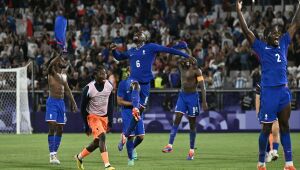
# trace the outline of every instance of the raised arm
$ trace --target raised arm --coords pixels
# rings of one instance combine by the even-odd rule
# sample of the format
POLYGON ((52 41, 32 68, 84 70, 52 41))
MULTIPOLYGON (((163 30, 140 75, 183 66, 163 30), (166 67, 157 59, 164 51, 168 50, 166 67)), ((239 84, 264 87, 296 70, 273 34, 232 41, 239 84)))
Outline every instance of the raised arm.
POLYGON ((250 44, 251 45, 253 44, 255 40, 255 36, 253 32, 249 29, 246 22, 241 10, 242 8, 242 0, 236 0, 236 8, 237 14, 241 28, 243 32, 250 44))
POLYGON ((151 45, 151 49, 155 51, 156 52, 163 52, 172 54, 177 55, 184 56, 182 57, 189 58, 189 55, 173 48, 170 48, 156 44, 152 43, 151 45))
POLYGON ((116 50, 116 44, 112 43, 110 46, 111 51, 112 49, 112 54, 115 59, 120 60, 125 60, 129 58, 129 56, 127 52, 122 53, 116 50))
POLYGON ((295 14, 293 18, 290 26, 288 30, 288 32, 291 38, 293 37, 295 33, 300 27, 300 12, 299 10, 300 0, 297 2, 299 2, 297 6, 297 8, 295 14))
POLYGON ((56 73, 55 69, 53 69, 53 66, 59 62, 60 60, 60 56, 58 55, 52 59, 50 59, 50 61, 48 62, 50 62, 47 67, 47 74, 51 74, 55 75, 56 73))

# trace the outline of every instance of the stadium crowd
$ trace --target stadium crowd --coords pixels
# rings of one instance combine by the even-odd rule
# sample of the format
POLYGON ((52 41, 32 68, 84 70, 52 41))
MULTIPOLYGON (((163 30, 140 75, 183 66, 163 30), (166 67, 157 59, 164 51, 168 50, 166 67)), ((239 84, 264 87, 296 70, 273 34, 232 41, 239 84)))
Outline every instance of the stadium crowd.
MULTIPOLYGON (((169 47, 180 41, 184 41, 188 43, 190 55, 196 58, 198 66, 203 71, 208 88, 252 88, 260 78, 259 60, 251 50, 243 35, 238 22, 234 6, 235 1, 225 0, 124 0, 24 0, 0 0, 0 68, 13 68, 22 66, 31 60, 35 60, 35 88, 40 90, 47 89, 47 80, 43 72, 43 66, 51 57, 55 44, 53 31, 55 16, 64 15, 68 20, 67 50, 68 54, 66 58, 70 64, 66 71, 69 77, 69 83, 72 90, 80 90, 90 81, 95 67, 101 63, 109 69, 109 78, 115 85, 128 75, 127 62, 119 62, 112 57, 109 48, 110 43, 116 43, 120 52, 136 46, 132 40, 134 31, 141 30, 146 34, 149 42, 155 42, 169 47)), ((262 0, 253 4, 246 4, 247 8, 244 9, 244 15, 247 22, 258 38, 262 38, 264 28, 272 24, 280 24, 283 32, 288 27, 295 9, 293 5, 281 5, 281 0, 272 1, 272 6, 270 0, 262 0)), ((153 88, 180 88, 180 76, 177 67, 177 61, 179 57, 173 57, 161 53, 156 59, 153 71, 155 78, 152 84, 153 88)), ((298 33, 290 46, 288 57, 289 65, 289 79, 291 87, 300 87, 300 61, 299 57, 300 53, 300 33, 298 33)), ((296 0, 289 0, 291 4, 296 3, 296 0)), ((30 73, 28 79, 32 79, 30 73)))

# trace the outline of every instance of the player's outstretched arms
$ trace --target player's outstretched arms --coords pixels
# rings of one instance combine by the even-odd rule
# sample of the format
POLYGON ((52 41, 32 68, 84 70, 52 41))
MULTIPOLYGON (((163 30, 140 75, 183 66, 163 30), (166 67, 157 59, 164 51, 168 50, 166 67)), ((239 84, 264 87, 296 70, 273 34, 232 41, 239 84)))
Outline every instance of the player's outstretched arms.
POLYGON ((298 5, 294 16, 291 23, 290 28, 289 26, 288 32, 291 38, 293 37, 296 32, 300 27, 300 9, 299 11, 300 0, 298 0, 298 5))
POLYGON ((153 51, 157 53, 160 52, 170 53, 171 54, 178 55, 182 56, 186 58, 189 58, 189 55, 173 48, 169 48, 158 44, 152 43, 150 43, 150 47, 153 51))
POLYGON ((249 29, 243 15, 241 9, 242 11, 242 0, 236 0, 236 8, 237 14, 240 24, 241 28, 243 32, 250 44, 251 45, 253 44, 255 40, 255 36, 253 32, 249 29))
POLYGON ((110 44, 110 50, 112 50, 112 54, 115 59, 120 60, 124 60, 129 58, 129 56, 127 52, 124 52, 122 53, 116 50, 117 46, 115 43, 111 43, 113 44, 110 44))

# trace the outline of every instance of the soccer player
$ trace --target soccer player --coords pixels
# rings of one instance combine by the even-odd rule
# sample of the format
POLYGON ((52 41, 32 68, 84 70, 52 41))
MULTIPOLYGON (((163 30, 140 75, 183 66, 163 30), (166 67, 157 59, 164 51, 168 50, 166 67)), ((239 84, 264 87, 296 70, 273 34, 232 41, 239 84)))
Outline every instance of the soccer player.
POLYGON ((108 110, 112 110, 113 105, 112 98, 113 85, 107 80, 107 75, 106 70, 103 66, 99 66, 95 71, 94 77, 96 79, 85 86, 82 93, 81 112, 85 125, 85 131, 88 136, 92 133, 94 138, 92 142, 78 154, 74 156, 75 160, 77 161, 77 165, 78 169, 82 170, 84 169, 83 164, 83 159, 99 147, 102 159, 104 163, 105 170, 114 170, 115 168, 110 165, 109 161, 108 152, 106 148, 106 133, 108 129, 108 126, 111 126, 111 122, 108 122, 109 119, 108 116, 111 117, 113 112, 109 113, 108 114, 108 110))
POLYGON ((266 148, 269 136, 272 130, 272 124, 277 120, 279 121, 280 133, 280 139, 284 150, 285 162, 284 170, 295 170, 292 159, 292 150, 289 126, 289 121, 291 110, 291 96, 287 84, 287 57, 288 47, 294 35, 300 24, 300 20, 299 3, 296 12, 291 24, 286 33, 282 35, 279 30, 278 26, 273 26, 269 27, 264 30, 264 41, 257 39, 253 33, 248 27, 241 11, 242 7, 242 0, 236 0, 236 8, 240 24, 243 32, 253 49, 259 57, 262 71, 261 85, 261 89, 259 119, 262 125, 262 130, 259 139, 259 158, 257 166, 258 170, 266 170, 265 159, 266 148))
POLYGON ((201 70, 197 68, 195 61, 191 63, 189 60, 185 59, 179 63, 179 67, 181 75, 181 90, 179 94, 175 109, 175 113, 176 115, 175 119, 170 135, 169 140, 169 144, 163 148, 162 152, 168 153, 173 151, 173 145, 178 129, 178 127, 184 114, 187 114, 189 120, 190 128, 190 149, 188 153, 187 160, 194 160, 194 149, 196 134, 196 117, 200 114, 199 95, 196 89, 199 83, 201 88, 202 104, 203 110, 207 110, 208 108, 206 100, 206 91, 205 87, 204 80, 201 70))
MULTIPOLYGON (((125 134, 128 128, 133 117, 132 114, 132 108, 133 108, 131 100, 131 88, 132 90, 131 84, 131 80, 127 78, 128 79, 122 80, 119 84, 117 94, 117 104, 121 106, 122 124, 123 125, 122 129, 122 133, 125 134)), ((139 119, 136 127, 134 131, 132 131, 127 140, 126 144, 128 159, 128 163, 129 167, 134 165, 134 160, 138 159, 137 158, 137 154, 135 150, 136 147, 142 142, 144 138, 145 132, 143 121, 143 117, 141 115, 141 119, 139 119)))
POLYGON ((125 52, 121 53, 115 49, 118 47, 114 44, 111 44, 110 48, 111 48, 113 56, 118 60, 122 60, 129 59, 131 72, 129 78, 131 82, 132 90, 131 94, 132 106, 133 106, 132 113, 134 118, 131 122, 125 134, 123 134, 120 142, 118 146, 119 150, 122 150, 127 138, 135 128, 140 117, 142 113, 146 106, 149 94, 150 88, 150 82, 153 78, 152 71, 152 66, 155 59, 157 53, 163 52, 182 56, 189 59, 189 55, 182 52, 173 48, 166 47, 153 43, 146 43, 146 37, 143 32, 140 31, 134 34, 133 41, 137 44, 137 48, 132 48, 125 52))
POLYGON ((56 54, 58 55, 50 59, 47 66, 48 82, 50 95, 46 103, 46 108, 45 121, 48 122, 49 131, 48 134, 48 143, 50 154, 50 164, 61 164, 57 157, 57 152, 60 145, 61 140, 63 131, 63 127, 66 122, 65 108, 64 97, 64 92, 68 96, 71 102, 71 112, 77 112, 77 106, 67 82, 66 74, 62 73, 62 70, 65 66, 65 62, 61 55, 56 54))
MULTIPOLYGON (((272 126, 272 131, 269 137, 269 139, 266 152, 266 159, 265 157, 266 162, 276 161, 279 157, 278 153, 279 143, 279 126, 278 121, 275 121, 272 126)), ((255 105, 257 115, 259 113, 260 101, 260 86, 258 83, 256 86, 256 90, 255 105)))

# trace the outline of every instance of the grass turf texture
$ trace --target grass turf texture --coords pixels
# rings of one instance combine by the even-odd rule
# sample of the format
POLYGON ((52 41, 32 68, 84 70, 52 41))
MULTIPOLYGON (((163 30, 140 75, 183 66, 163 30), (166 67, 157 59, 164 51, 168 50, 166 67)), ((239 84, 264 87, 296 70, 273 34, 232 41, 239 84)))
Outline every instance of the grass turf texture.
MULTIPOLYGON (((127 167, 127 160, 126 147, 121 153, 117 149, 117 145, 121 136, 116 133, 114 134, 108 134, 107 137, 110 162, 116 169, 125 170, 144 169, 142 170, 163 169, 169 169, 176 170, 182 169, 193 170, 197 169, 214 170, 255 170, 257 161, 258 152, 258 133, 222 133, 204 134, 198 133, 196 144, 196 154, 194 160, 190 161, 185 160, 189 149, 189 133, 181 133, 177 134, 172 153, 162 153, 161 150, 168 142, 168 138, 169 134, 165 133, 159 134, 147 134, 144 141, 137 149, 139 160, 135 161, 135 166, 131 167, 127 167)), ((10 135, 0 134, 0 165, 1 169, 10 170, 30 169, 41 170, 51 169, 52 170, 62 170, 77 169, 73 156, 82 150, 92 139, 92 137, 87 137, 83 134, 64 134, 62 140, 58 155, 61 165, 50 165, 47 141, 47 134, 19 135, 10 135)), ((95 170, 104 169, 100 156, 99 149, 84 159, 84 165, 86 170, 95 170)), ((294 163, 299 169, 300 165, 300 133, 292 133, 293 155, 294 163)), ((280 157, 278 161, 267 164, 268 170, 278 170, 283 169, 284 161, 283 156, 282 147, 281 145, 279 151, 280 157)))

